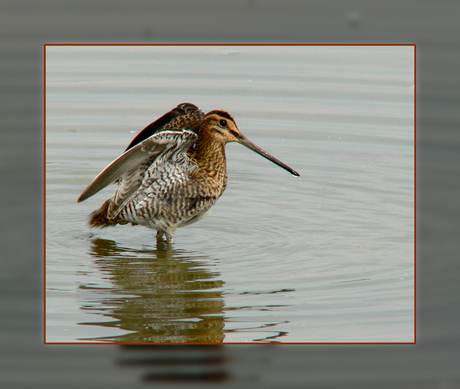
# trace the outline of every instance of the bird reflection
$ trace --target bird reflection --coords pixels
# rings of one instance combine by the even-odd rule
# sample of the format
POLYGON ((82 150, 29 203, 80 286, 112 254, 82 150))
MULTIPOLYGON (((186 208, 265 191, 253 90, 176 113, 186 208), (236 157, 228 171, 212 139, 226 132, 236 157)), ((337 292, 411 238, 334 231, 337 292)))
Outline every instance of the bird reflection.
MULTIPOLYGON (((224 341, 224 323, 222 287, 224 283, 220 278, 220 274, 213 269, 212 259, 203 256, 193 255, 182 250, 174 250, 170 244, 159 245, 154 249, 137 250, 119 247, 114 241, 94 238, 92 242, 90 253, 99 269, 113 285, 111 289, 103 291, 110 295, 97 301, 93 298, 85 303, 84 310, 102 312, 104 316, 110 317, 110 321, 80 324, 119 328, 130 332, 120 336, 93 338, 90 340, 126 343, 220 343, 224 341)), ((100 285, 83 285, 79 287, 86 290, 101 291, 100 285)))

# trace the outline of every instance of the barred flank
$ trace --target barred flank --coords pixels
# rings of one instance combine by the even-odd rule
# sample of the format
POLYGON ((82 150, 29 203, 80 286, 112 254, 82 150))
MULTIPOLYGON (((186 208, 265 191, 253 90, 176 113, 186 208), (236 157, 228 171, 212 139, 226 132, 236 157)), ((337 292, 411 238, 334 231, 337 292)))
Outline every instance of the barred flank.
POLYGON ((121 223, 115 219, 110 219, 107 217, 107 213, 110 202, 110 198, 102 205, 100 209, 96 211, 91 214, 91 218, 89 222, 91 228, 93 227, 106 228, 104 227, 114 226, 121 223))

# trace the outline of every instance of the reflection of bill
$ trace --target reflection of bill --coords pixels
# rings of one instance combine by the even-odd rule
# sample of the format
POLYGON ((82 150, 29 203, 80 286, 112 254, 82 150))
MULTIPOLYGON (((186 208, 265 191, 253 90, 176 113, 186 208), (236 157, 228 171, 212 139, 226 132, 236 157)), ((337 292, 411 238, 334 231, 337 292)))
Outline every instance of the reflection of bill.
MULTIPOLYGON (((192 255, 181 250, 173 250, 171 246, 159 247, 155 250, 136 250, 121 248, 113 241, 93 238, 91 255, 95 258, 95 263, 113 284, 113 288, 107 290, 109 297, 85 302, 83 309, 94 311, 99 309, 102 314, 116 320, 80 324, 113 327, 132 332, 121 336, 92 338, 92 340, 127 343, 221 343, 224 339, 224 316, 223 312, 224 304, 221 287, 225 283, 219 279, 220 274, 212 269, 208 258, 192 255)), ((92 289, 92 285, 82 285, 81 288, 92 289)))

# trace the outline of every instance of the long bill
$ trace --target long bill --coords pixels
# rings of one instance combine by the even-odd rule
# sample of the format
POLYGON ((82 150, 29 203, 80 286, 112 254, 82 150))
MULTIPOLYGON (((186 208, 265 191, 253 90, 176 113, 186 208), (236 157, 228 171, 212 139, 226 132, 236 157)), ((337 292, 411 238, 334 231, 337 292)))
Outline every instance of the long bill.
POLYGON ((238 141, 238 142, 267 159, 284 169, 291 173, 292 175, 296 176, 300 176, 299 173, 264 150, 253 143, 245 137, 242 135, 240 135, 238 141))

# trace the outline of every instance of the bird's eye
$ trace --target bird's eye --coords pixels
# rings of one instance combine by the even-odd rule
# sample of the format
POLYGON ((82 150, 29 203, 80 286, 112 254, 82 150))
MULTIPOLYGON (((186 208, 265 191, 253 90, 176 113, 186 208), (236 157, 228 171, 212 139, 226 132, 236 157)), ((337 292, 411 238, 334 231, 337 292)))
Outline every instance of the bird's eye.
POLYGON ((219 124, 221 125, 219 126, 226 127, 227 125, 227 121, 225 120, 220 120, 219 124))

